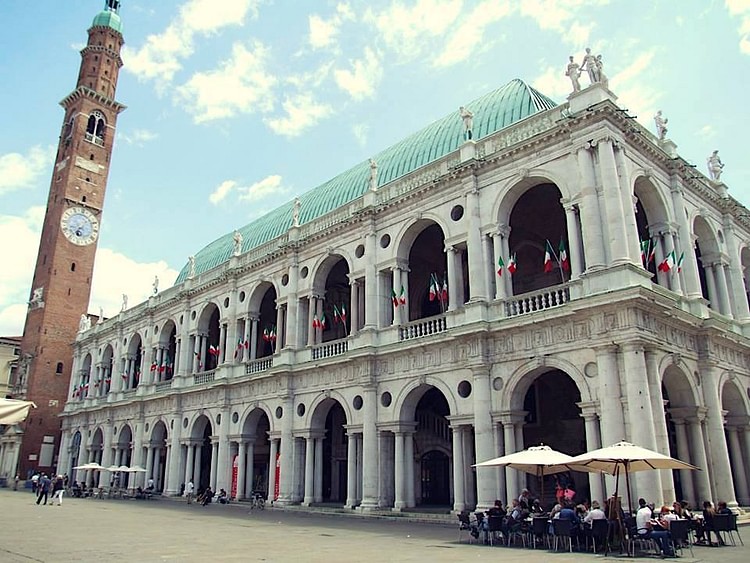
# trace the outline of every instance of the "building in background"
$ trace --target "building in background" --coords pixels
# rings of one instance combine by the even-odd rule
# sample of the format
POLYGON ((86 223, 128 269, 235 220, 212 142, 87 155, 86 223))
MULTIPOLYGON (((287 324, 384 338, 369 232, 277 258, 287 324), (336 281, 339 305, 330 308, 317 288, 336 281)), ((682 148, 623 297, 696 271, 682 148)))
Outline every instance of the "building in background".
POLYGON ((0 397, 11 398, 13 386, 15 379, 15 373, 20 352, 21 337, 0 337, 0 397))
MULTIPOLYGON (((744 272, 750 264, 750 215, 719 180, 706 178, 677 155, 675 142, 645 130, 622 109, 604 82, 594 82, 559 105, 519 80, 513 80, 250 224, 213 241, 189 259, 174 286, 78 335, 63 421, 60 472, 89 461, 144 466, 147 473, 129 476, 131 487, 153 478, 158 489, 174 495, 189 480, 245 499, 256 489, 283 504, 328 502, 366 510, 442 506, 457 510, 490 506, 496 498, 516 498, 527 478, 511 469, 473 468, 472 464, 541 443, 573 455, 625 439, 693 463, 704 470, 635 474, 635 493, 657 503, 685 498, 696 506, 706 498, 750 505, 750 368, 749 313, 744 272)), ((571 474, 579 498, 604 499, 614 484, 598 475, 571 474)))
POLYGON ((87 317, 94 262, 112 152, 117 115, 125 108, 115 98, 118 75, 122 64, 120 56, 123 40, 118 0, 106 0, 104 9, 95 17, 88 31, 87 45, 81 52, 82 59, 75 89, 60 102, 65 112, 56 155, 22 340, 14 398, 32 400, 37 406, 25 421, 16 427, 14 440, 23 438, 17 469, 23 477, 36 468, 50 472, 55 468, 60 434, 60 417, 68 394, 74 343, 79 327, 87 317))

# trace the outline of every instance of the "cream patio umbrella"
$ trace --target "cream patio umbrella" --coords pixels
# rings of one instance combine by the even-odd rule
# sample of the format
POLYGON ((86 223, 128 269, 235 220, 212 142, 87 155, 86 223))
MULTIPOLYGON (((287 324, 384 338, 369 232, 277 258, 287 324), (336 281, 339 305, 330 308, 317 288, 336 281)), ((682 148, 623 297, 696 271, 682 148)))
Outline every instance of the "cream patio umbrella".
POLYGON ((28 401, 0 398, 0 424, 5 425, 13 425, 26 419, 30 408, 32 407, 36 408, 36 406, 33 402, 28 401))
POLYGON ((573 457, 553 449, 543 444, 517 452, 475 464, 474 467, 508 467, 537 476, 541 482, 541 498, 544 499, 544 476, 564 472, 571 470, 591 472, 601 471, 596 468, 590 468, 583 466, 577 466, 572 463, 573 457))
POLYGON ((623 441, 610 446, 573 457, 569 462, 574 465, 595 469, 612 475, 616 477, 616 485, 615 496, 617 496, 620 473, 625 473, 629 507, 632 511, 632 503, 629 479, 629 474, 634 472, 663 469, 676 469, 699 470, 700 468, 671 457, 633 444, 623 441))

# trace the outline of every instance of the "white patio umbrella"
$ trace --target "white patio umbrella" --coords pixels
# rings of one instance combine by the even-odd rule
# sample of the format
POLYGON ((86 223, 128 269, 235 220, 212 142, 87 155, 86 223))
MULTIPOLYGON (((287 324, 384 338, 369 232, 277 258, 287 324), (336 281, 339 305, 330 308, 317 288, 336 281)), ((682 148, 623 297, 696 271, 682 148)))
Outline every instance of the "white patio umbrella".
POLYGON ((596 468, 590 468, 583 466, 577 466, 571 462, 575 458, 542 444, 538 446, 534 446, 522 451, 517 452, 482 462, 474 465, 476 467, 507 467, 535 475, 541 480, 541 498, 544 499, 544 476, 547 475, 565 472, 570 470, 595 472, 600 470, 596 468))
POLYGON ((129 472, 136 473, 144 473, 148 471, 144 468, 138 465, 134 465, 129 468, 129 472))
POLYGON ((616 488, 615 493, 617 497, 620 473, 625 473, 629 508, 633 507, 632 503, 629 478, 630 473, 641 471, 664 469, 676 469, 699 470, 700 468, 663 454, 623 441, 610 446, 582 454, 574 457, 570 460, 572 464, 601 471, 616 476, 616 488))
POLYGON ((32 407, 36 408, 36 405, 32 402, 19 400, 0 398, 0 424, 5 425, 13 425, 26 419, 30 408, 32 407))
POLYGON ((130 472, 130 468, 128 466, 122 465, 117 468, 117 471, 126 473, 130 472))
POLYGON ((120 471, 120 467, 115 465, 113 465, 105 469, 106 471, 113 472, 113 473, 116 472, 120 471))
POLYGON ((86 470, 104 470, 105 468, 98 463, 94 462, 88 462, 88 463, 81 465, 73 467, 73 469, 86 470))

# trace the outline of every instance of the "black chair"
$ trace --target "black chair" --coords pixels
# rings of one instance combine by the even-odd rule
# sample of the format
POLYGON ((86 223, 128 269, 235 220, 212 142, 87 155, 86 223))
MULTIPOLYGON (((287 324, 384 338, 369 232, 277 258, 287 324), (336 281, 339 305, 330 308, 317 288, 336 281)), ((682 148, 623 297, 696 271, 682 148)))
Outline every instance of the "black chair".
POLYGON ((472 526, 468 512, 461 512, 456 515, 459 521, 459 528, 458 541, 460 544, 461 540, 462 532, 465 531, 469 532, 469 543, 472 543, 475 537, 473 533, 477 529, 472 526))
POLYGON ((533 548, 536 549, 537 543, 539 541, 543 543, 545 547, 549 547, 549 540, 548 525, 549 525, 547 517, 534 517, 532 521, 532 526, 531 530, 532 534, 533 548))
POLYGON ((628 534, 627 547, 628 556, 635 557, 636 550, 644 551, 650 554, 660 554, 661 550, 655 540, 651 538, 649 530, 640 530, 645 533, 638 533, 639 531, 634 517, 627 517, 625 523, 628 534))
POLYGON ((597 519, 591 521, 591 536, 593 544, 593 548, 594 552, 597 552, 597 544, 605 547, 605 554, 608 550, 609 545, 608 541, 609 531, 609 521, 605 519, 597 519))
POLYGON ((573 522, 569 520, 554 519, 552 520, 553 532, 553 540, 554 538, 553 550, 557 552, 558 546, 558 542, 567 543, 569 547, 569 550, 572 554, 572 542, 573 522))
MULTIPOLYGON (((480 532, 484 530, 484 525, 485 513, 481 511, 477 511, 474 513, 475 519, 475 525, 476 527, 480 532)), ((487 539, 485 536, 485 543, 487 543, 487 539)))
POLYGON ((682 552, 684 546, 687 545, 690 551, 692 557, 694 557, 692 547, 690 540, 690 521, 683 519, 678 520, 673 520, 669 522, 669 530, 672 544, 675 551, 678 549, 682 552))
POLYGON ((736 544, 733 537, 733 533, 737 533, 737 538, 739 539, 742 546, 744 546, 744 543, 739 533, 737 522, 737 514, 732 514, 730 518, 730 523, 728 532, 730 540, 731 540, 733 545, 737 545, 736 544))
POLYGON ((494 540, 502 531, 503 517, 498 515, 496 516, 489 516, 487 520, 487 533, 490 545, 494 545, 494 540))
MULTIPOLYGON (((726 544, 725 538, 728 533, 731 537, 730 531, 732 514, 715 514, 713 517, 713 529, 716 534, 720 544, 726 544)), ((733 545, 735 545, 733 538, 731 538, 733 545)))

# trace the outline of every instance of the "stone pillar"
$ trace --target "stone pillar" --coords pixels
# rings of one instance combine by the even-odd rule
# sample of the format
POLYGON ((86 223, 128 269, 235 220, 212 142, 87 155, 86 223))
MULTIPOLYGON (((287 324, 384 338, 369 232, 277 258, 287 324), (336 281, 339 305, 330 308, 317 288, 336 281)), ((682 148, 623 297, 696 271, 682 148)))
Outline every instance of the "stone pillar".
MULTIPOLYGON (((601 441, 604 448, 626 439, 622 402, 620 380, 616 345, 606 345, 596 349, 597 366, 599 383, 600 419, 601 441)), ((611 476, 604 479, 607 484, 607 490, 614 490, 614 480, 611 476)))
POLYGON ((282 347, 283 342, 284 338, 283 330, 284 324, 284 305, 277 305, 276 310, 276 332, 277 338, 275 342, 273 342, 273 353, 275 354, 279 353, 282 347))
MULTIPOLYGON (((469 301, 487 301, 488 295, 486 284, 486 270, 487 266, 482 256, 481 234, 480 230, 481 222, 479 203, 479 193, 476 176, 472 176, 464 182, 469 185, 470 189, 466 194, 466 207, 468 214, 467 240, 469 283, 469 301)), ((453 292, 453 286, 448 291, 453 292)))
POLYGON ((394 469, 395 487, 395 495, 394 510, 400 511, 407 506, 406 499, 406 476, 404 438, 404 431, 395 431, 395 465, 394 469))
POLYGON ((625 241, 628 249, 628 253, 631 263, 640 265, 640 242, 637 225, 635 211, 636 200, 631 190, 631 181, 629 167, 625 159, 625 147, 616 142, 613 145, 615 149, 615 158, 617 174, 619 180, 623 211, 624 227, 626 236, 625 241))
MULTIPOLYGON (((457 250, 452 246, 446 246, 445 250, 446 254, 448 285, 448 311, 454 311, 459 306, 458 299, 458 281, 456 269, 456 262, 457 250)), ((442 289, 442 276, 440 272, 437 272, 439 289, 442 289)))
MULTIPOLYGON (((195 444, 195 458, 193 468, 193 473, 194 483, 197 490, 201 481, 202 473, 202 456, 203 446, 200 444, 195 444)), ((210 474, 209 476, 209 482, 210 480, 210 474)))
MULTIPOLYGON (((677 451, 676 452, 676 457, 681 460, 691 462, 691 459, 688 442, 686 422, 684 419, 672 417, 672 421, 675 427, 675 434, 677 451)), ((693 470, 680 470, 680 480, 682 487, 682 495, 693 507, 697 507, 701 506, 699 499, 695 496, 695 489, 693 481, 693 470)))
POLYGON ((379 507, 380 502, 378 474, 379 460, 377 426, 377 402, 376 385, 364 385, 363 390, 363 418, 362 437, 363 441, 362 462, 362 479, 363 483, 361 508, 366 509, 375 509, 379 507))
MULTIPOLYGON (((496 441, 496 456, 504 455, 505 449, 503 429, 501 424, 493 421, 493 429, 496 441)), ((506 473, 504 468, 496 468, 496 477, 498 496, 502 496, 507 490, 506 483, 506 473)))
POLYGON ((276 500, 275 497, 276 473, 275 469, 276 465, 276 459, 278 451, 278 442, 276 438, 270 438, 270 458, 268 476, 268 488, 267 497, 272 503, 276 500))
POLYGON ((145 478, 147 483, 149 478, 154 478, 153 464, 154 462, 154 448, 150 441, 147 446, 147 452, 146 471, 145 478))
POLYGON ((246 496, 246 491, 245 489, 247 481, 247 442, 243 439, 238 440, 238 471, 237 484, 236 499, 244 499, 246 496))
MULTIPOLYGON (((392 291, 396 298, 400 297, 400 292, 402 285, 402 269, 398 266, 394 266, 392 269, 392 291)), ((404 322, 403 315, 403 308, 399 306, 393 306, 393 326, 399 326, 404 322)), ((406 317, 406 321, 408 322, 408 317, 406 317)))
POLYGON ((569 257, 571 272, 571 279, 578 279, 583 271, 583 253, 579 228, 579 223, 575 205, 571 203, 564 203, 566 218, 566 224, 569 246, 569 257))
POLYGON ((491 234, 493 243, 495 271, 498 271, 500 259, 502 259, 504 264, 501 274, 496 277, 495 299, 507 299, 507 294, 506 279, 511 275, 507 270, 507 268, 510 257, 503 254, 503 236, 499 231, 491 234))
POLYGON ((377 328, 378 324, 378 275, 376 265, 376 240, 375 223, 371 218, 368 232, 365 238, 365 258, 366 262, 365 269, 365 327, 372 328, 377 328))
POLYGON ((253 360, 257 359, 257 350, 258 334, 259 318, 256 316, 250 316, 251 323, 250 352, 250 359, 253 360))
POLYGON ((299 319, 299 305, 298 290, 299 268, 297 256, 295 255, 289 268, 289 276, 287 306, 286 316, 285 345, 293 349, 297 349, 300 344, 300 336, 302 333, 302 326, 299 319))
POLYGON ((715 481, 715 498, 725 500, 730 508, 738 507, 733 486, 726 438, 724 432, 723 412, 719 395, 719 391, 717 371, 717 365, 712 362, 703 362, 699 367, 702 383, 701 387, 707 411, 706 416, 706 425, 712 470, 712 474, 715 481))
POLYGON ((709 476, 709 468, 702 423, 705 417, 705 409, 696 409, 695 415, 687 419, 691 437, 691 445, 694 456, 692 463, 702 470, 695 473, 698 498, 698 506, 701 506, 702 502, 713 498, 709 476))
POLYGON ((612 263, 616 264, 630 261, 622 200, 614 155, 614 141, 610 139, 601 139, 597 145, 604 203, 606 214, 607 227, 606 232, 612 263))
POLYGON ((581 182, 581 193, 582 199, 580 204, 582 237, 587 242, 584 248, 586 268, 591 271, 603 268, 606 264, 606 257, 604 245, 602 219, 603 215, 600 210, 597 188, 591 151, 591 147, 587 145, 578 149, 577 154, 578 166, 581 182))
MULTIPOLYGON (((504 413, 502 422, 504 435, 505 450, 504 455, 516 452, 516 445, 514 423, 512 416, 504 413)), ((518 476, 515 469, 506 468, 506 497, 509 501, 513 498, 517 498, 518 492, 518 476)))
MULTIPOLYGON (((599 438, 599 427, 597 414, 595 409, 595 405, 580 405, 582 410, 581 416, 584 418, 586 439, 586 447, 588 451, 593 451, 602 447, 599 438)), ((607 498, 604 492, 602 474, 596 473, 588 473, 591 500, 598 500, 603 505, 604 500, 607 498)))
POLYGON ((415 496, 415 484, 414 461, 414 431, 413 429, 404 434, 404 452, 406 475, 406 501, 408 507, 416 507, 415 496))
POLYGON ((211 487, 214 491, 218 490, 217 484, 218 480, 219 457, 218 453, 219 447, 219 440, 218 436, 213 436, 211 439, 212 443, 211 444, 212 451, 211 456, 210 481, 209 482, 211 487))
POLYGON ((731 214, 725 214, 723 219, 724 229, 724 233, 728 251, 728 278, 732 292, 731 297, 734 318, 740 321, 747 321, 750 317, 750 307, 747 299, 742 266, 739 259, 739 253, 734 232, 734 220, 731 214))
MULTIPOLYGON (((168 473, 166 493, 170 495, 174 495, 178 493, 180 489, 180 467, 182 459, 180 443, 180 435, 182 426, 179 414, 174 416, 174 422, 170 437, 171 449, 172 454, 169 460, 167 468, 168 473)), ((182 481, 186 484, 188 481, 182 481)))
POLYGON ((323 498, 322 484, 323 482, 323 437, 319 437, 315 439, 315 469, 314 494, 315 502, 322 502, 323 498))
MULTIPOLYGON (((656 438, 654 434, 654 416, 650 397, 645 359, 643 346, 636 342, 628 342, 622 346, 623 367, 626 374, 625 387, 628 404, 631 441, 643 447, 656 451, 657 447, 656 438)), ((645 498, 659 500, 662 495, 661 477, 659 473, 651 472, 635 473, 635 479, 639 495, 645 498)))
POLYGON ((356 468, 357 455, 356 442, 356 435, 350 431, 347 431, 347 495, 346 506, 352 508, 356 506, 356 479, 357 475, 356 468))
POLYGON ((726 316, 732 317, 732 312, 728 296, 729 294, 727 280, 725 273, 725 265, 722 259, 714 264, 714 271, 716 275, 716 288, 718 293, 719 305, 719 309, 722 314, 726 316))
MULTIPOLYGON (((494 437, 491 416, 492 407, 491 403, 492 391, 490 384, 489 366, 473 366, 472 370, 473 378, 473 388, 474 434, 476 463, 495 458, 494 437)), ((477 495, 477 509, 484 510, 492 507, 497 493, 495 486, 495 469, 490 467, 476 467, 477 495)))
POLYGON ((679 225, 679 237, 681 250, 686 252, 682 267, 686 293, 689 299, 702 298, 702 293, 698 273, 698 267, 695 252, 694 244, 691 237, 691 230, 685 210, 686 208, 683 192, 679 176, 676 172, 671 174, 670 183, 670 189, 672 197, 674 215, 679 225))
MULTIPOLYGON (((654 418, 654 434, 658 452, 670 456, 669 442, 665 410, 665 404, 662 392, 661 379, 658 370, 656 351, 650 348, 644 350, 651 408, 654 418)), ((653 501, 668 505, 676 499, 673 474, 671 469, 660 470, 661 487, 662 496, 653 501)))
POLYGON ((731 453, 732 467, 734 478, 734 483, 736 488, 738 500, 745 505, 750 501, 750 494, 748 490, 748 476, 743 458, 741 445, 739 437, 740 429, 738 426, 727 426, 728 443, 731 453))
POLYGON ((454 500, 453 511, 460 512, 466 510, 465 495, 465 463, 463 453, 463 434, 461 426, 451 426, 452 434, 453 466, 453 478, 454 500))
POLYGON ((281 463, 280 474, 279 501, 281 505, 289 504, 292 502, 294 478, 294 467, 293 418, 293 399, 291 395, 284 396, 282 405, 283 409, 283 415, 281 421, 281 441, 280 448, 281 452, 280 459, 281 463))
POLYGON ((230 453, 229 433, 230 419, 231 414, 228 408, 221 409, 221 423, 219 426, 219 432, 218 443, 215 451, 217 455, 216 491, 222 488, 226 490, 230 490, 232 467, 232 461, 230 453))
POLYGON ((356 335, 359 329, 360 320, 359 319, 359 285, 358 280, 352 279, 350 282, 350 327, 351 325, 350 334, 352 335, 356 335))
POLYGON ((315 438, 311 435, 306 438, 305 467, 304 496, 303 505, 310 506, 314 501, 314 485, 315 453, 315 438))

